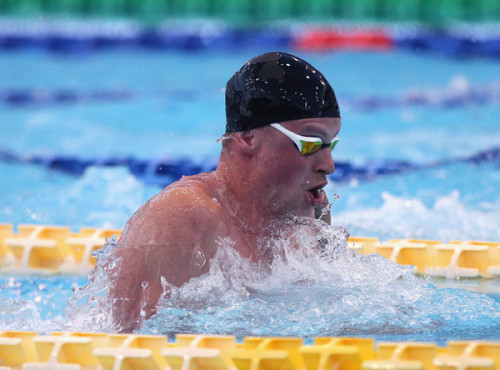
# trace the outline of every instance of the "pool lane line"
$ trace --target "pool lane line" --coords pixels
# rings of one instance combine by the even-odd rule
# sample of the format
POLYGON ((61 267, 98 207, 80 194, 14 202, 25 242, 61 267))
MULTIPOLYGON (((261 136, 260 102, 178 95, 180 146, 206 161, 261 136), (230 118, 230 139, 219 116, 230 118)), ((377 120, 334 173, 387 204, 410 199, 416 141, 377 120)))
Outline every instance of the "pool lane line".
MULTIPOLYGON (((431 89, 414 88, 397 94, 397 96, 364 95, 347 97, 341 100, 341 105, 348 110, 367 111, 415 106, 423 106, 444 109, 452 109, 477 105, 494 104, 500 102, 500 82, 495 81, 482 85, 472 85, 464 76, 458 75, 453 77, 448 85, 441 88, 431 89)), ((164 88, 145 91, 135 90, 123 87, 112 89, 96 89, 89 91, 64 88, 36 88, 28 89, 14 88, 0 90, 0 104, 15 108, 24 108, 28 106, 43 106, 102 103, 156 98, 160 99, 173 98, 195 100, 209 93, 193 89, 172 89, 164 88)))
MULTIPOLYGON (((8 149, 0 149, 0 161, 7 163, 37 165, 47 169, 81 177, 89 167, 127 167, 130 173, 147 185, 154 185, 164 187, 184 176, 193 175, 214 170, 217 165, 217 160, 207 160, 203 163, 194 161, 188 158, 170 159, 138 159, 132 156, 93 158, 83 158, 76 156, 37 154, 20 155, 8 149)), ((440 160, 427 163, 420 163, 404 160, 381 160, 369 161, 362 164, 339 160, 335 161, 336 172, 328 177, 332 182, 346 182, 354 180, 369 181, 383 176, 414 172, 414 171, 439 168, 459 163, 463 163, 476 166, 488 163, 496 164, 500 169, 500 147, 494 147, 482 150, 468 156, 440 160)))
MULTIPOLYGON (((66 226, 20 224, 15 231, 13 224, 0 224, 0 273, 27 274, 33 273, 50 274, 74 274, 83 276, 87 274, 99 258, 98 254, 104 252, 100 248, 106 243, 116 244, 122 232, 118 229, 96 228, 83 227, 78 232, 66 226)), ((452 279, 461 278, 484 279, 498 279, 500 275, 500 242, 475 240, 452 240, 448 242, 420 239, 390 239, 382 242, 378 238, 356 237, 349 237, 346 247, 361 254, 378 254, 400 265, 411 266, 414 273, 430 277, 452 279)), ((498 294, 500 286, 491 285, 490 293, 498 294)))
POLYGON ((363 337, 314 337, 312 343, 308 343, 305 338, 295 337, 262 336, 244 337, 240 340, 234 335, 187 334, 163 335, 78 332, 58 332, 47 334, 30 331, 0 331, 0 350, 5 358, 0 359, 7 368, 40 369, 98 368, 115 369, 189 369, 193 368, 242 370, 272 368, 287 369, 315 369, 320 370, 346 368, 354 370, 369 369, 433 369, 500 368, 500 340, 451 340, 440 346, 433 342, 386 341, 363 337))
POLYGON ((489 24, 483 24, 433 27, 421 25, 409 25, 393 23, 385 24, 312 24, 292 22, 250 28, 232 26, 224 22, 204 21, 195 23, 167 22, 154 26, 147 26, 137 22, 93 20, 86 21, 55 19, 48 21, 16 19, 0 20, 0 50, 36 49, 61 54, 87 54, 104 50, 118 50, 143 49, 161 51, 180 50, 185 51, 251 49, 259 48, 274 49, 294 49, 306 52, 324 52, 342 50, 407 50, 420 53, 425 52, 457 58, 500 58, 500 26, 489 24))

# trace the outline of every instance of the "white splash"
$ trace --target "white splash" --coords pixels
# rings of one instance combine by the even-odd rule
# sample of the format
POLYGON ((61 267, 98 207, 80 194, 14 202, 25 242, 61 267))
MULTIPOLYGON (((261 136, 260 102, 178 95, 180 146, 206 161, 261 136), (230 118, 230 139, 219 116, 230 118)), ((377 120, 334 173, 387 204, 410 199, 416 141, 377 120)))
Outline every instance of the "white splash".
MULTIPOLYGON (((210 271, 206 274, 192 279, 181 287, 176 287, 163 280, 166 293, 158 303, 158 313, 144 321, 139 332, 172 336, 178 333, 232 334, 239 337, 259 335, 312 337, 346 335, 409 340, 446 340, 451 337, 466 338, 474 337, 483 338, 485 332, 497 339, 500 334, 500 304, 488 296, 457 289, 437 289, 426 281, 413 275, 410 267, 400 266, 378 255, 363 255, 346 248, 347 233, 344 228, 329 226, 317 220, 296 220, 291 224, 277 230, 272 237, 262 241, 260 248, 270 248, 274 257, 272 264, 259 264, 242 257, 234 250, 232 240, 223 239, 215 257, 210 262, 210 271), (290 226, 294 227, 296 232, 290 234, 290 226)), ((108 296, 109 289, 117 277, 115 268, 119 263, 114 256, 114 248, 119 248, 116 240, 110 240, 98 253, 98 265, 89 276, 89 283, 81 287, 75 286, 63 315, 57 313, 49 320, 42 320, 33 302, 0 301, 0 305, 8 308, 0 319, 0 323, 12 321, 9 330, 84 331, 115 332, 120 330, 112 320, 112 303, 108 296)), ((425 213, 425 207, 418 205, 418 209, 425 213)))
POLYGON ((73 215, 79 219, 75 223, 83 224, 98 225, 105 227, 115 228, 118 225, 123 225, 130 215, 135 212, 144 201, 144 185, 140 182, 124 167, 102 168, 104 167, 88 167, 83 176, 74 183, 65 195, 63 199, 65 203, 64 207, 67 214, 73 215), (86 210, 83 214, 77 210, 86 210))
POLYGON ((334 215, 335 222, 344 225, 356 236, 373 236, 378 235, 382 238, 409 238, 439 240, 446 242, 453 240, 472 240, 495 241, 500 240, 500 229, 497 222, 500 218, 500 208, 498 204, 487 209, 470 209, 461 202, 459 191, 453 191, 449 195, 437 197, 432 206, 426 206, 421 200, 396 196, 386 192, 382 193, 383 203, 381 207, 350 211, 345 211, 334 215))
POLYGON ((439 290, 413 275, 409 267, 400 266, 377 255, 360 255, 346 248, 344 229, 315 224, 317 234, 304 231, 309 225, 288 239, 281 236, 273 242, 275 259, 271 266, 256 265, 238 255, 227 241, 222 244, 208 274, 192 279, 180 288, 169 286, 170 296, 161 300, 158 306, 159 312, 145 322, 141 332, 172 335, 181 332, 193 332, 223 334, 233 334, 238 336, 259 335, 276 335, 309 337, 328 335, 421 335, 428 332, 439 331, 444 337, 451 331, 464 330, 476 325, 482 327, 492 325, 493 331, 499 331, 500 309, 492 298, 463 291, 439 290), (323 246, 320 250, 313 248, 320 241, 323 246), (295 248, 292 239, 299 242, 300 248, 295 248), (462 317, 465 310, 468 316, 462 317))

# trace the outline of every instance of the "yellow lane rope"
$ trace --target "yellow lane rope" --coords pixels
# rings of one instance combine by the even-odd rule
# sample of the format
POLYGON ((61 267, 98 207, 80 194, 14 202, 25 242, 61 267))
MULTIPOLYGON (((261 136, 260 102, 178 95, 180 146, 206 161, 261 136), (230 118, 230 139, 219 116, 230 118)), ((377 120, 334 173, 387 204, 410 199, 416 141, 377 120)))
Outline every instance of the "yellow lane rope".
MULTIPOLYGON (((305 344, 301 338, 278 337, 247 337, 240 343, 232 336, 196 335, 178 334, 172 343, 164 336, 94 333, 54 333, 42 336, 38 332, 0 331, 0 369, 257 369, 473 369, 500 369, 500 341, 450 341, 444 348, 432 343, 408 342, 380 342, 376 344, 373 339, 333 337, 315 338, 313 344, 305 344)), ((101 247, 107 237, 120 236, 121 230, 90 228, 81 228, 76 234, 67 227, 56 226, 20 225, 15 233, 13 224, 0 225, 0 272, 28 273, 32 272, 86 274, 96 261, 91 252, 101 247)), ((500 243, 475 241, 451 241, 445 244, 439 241, 395 239, 382 242, 374 238, 350 238, 348 246, 361 253, 377 253, 400 264, 413 265, 417 273, 447 277, 480 277, 487 278, 500 276, 500 243)))
MULTIPOLYGON (((76 234, 69 227, 37 225, 19 225, 16 232, 11 224, 0 224, 0 271, 16 273, 65 273, 85 275, 96 264, 92 252, 104 245, 105 239, 114 236, 119 237, 122 230, 97 228, 81 228, 76 234)), ((350 237, 348 247, 362 253, 377 253, 397 263, 404 265, 413 265, 415 273, 448 278, 489 278, 500 277, 500 242, 472 241, 454 241, 444 242, 432 240, 394 239, 383 241, 373 238, 350 237)))
POLYGON ((240 343, 232 336, 197 335, 177 334, 175 342, 169 342, 166 336, 92 333, 54 333, 44 336, 34 332, 0 332, 0 369, 7 369, 155 369, 339 369, 500 369, 500 342, 484 341, 449 341, 446 347, 439 347, 432 343, 408 342, 381 342, 376 345, 372 338, 324 337, 315 339, 313 344, 307 345, 300 338, 280 337, 247 337, 240 343))

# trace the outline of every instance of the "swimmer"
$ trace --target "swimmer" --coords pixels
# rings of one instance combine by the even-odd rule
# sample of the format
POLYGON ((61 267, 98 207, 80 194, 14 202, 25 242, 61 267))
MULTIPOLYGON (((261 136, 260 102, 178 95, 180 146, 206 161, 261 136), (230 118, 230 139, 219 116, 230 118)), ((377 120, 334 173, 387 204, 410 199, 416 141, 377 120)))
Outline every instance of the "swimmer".
POLYGON ((259 243, 269 232, 269 225, 295 217, 318 218, 330 224, 329 202, 323 189, 327 184, 327 175, 334 173, 335 167, 331 153, 337 143, 341 124, 339 107, 333 89, 323 75, 306 61, 287 53, 271 52, 256 57, 247 62, 228 81, 225 92, 226 110, 226 131, 222 138, 222 147, 217 168, 212 172, 185 177, 167 187, 142 206, 129 220, 115 251, 117 266, 109 293, 113 301, 113 316, 117 331, 129 332, 140 327, 142 318, 152 316, 160 296, 164 293, 163 280, 174 286, 181 286, 192 278, 207 273, 221 240, 230 238, 234 248, 241 256, 257 263, 271 264, 273 254, 258 247, 259 243))

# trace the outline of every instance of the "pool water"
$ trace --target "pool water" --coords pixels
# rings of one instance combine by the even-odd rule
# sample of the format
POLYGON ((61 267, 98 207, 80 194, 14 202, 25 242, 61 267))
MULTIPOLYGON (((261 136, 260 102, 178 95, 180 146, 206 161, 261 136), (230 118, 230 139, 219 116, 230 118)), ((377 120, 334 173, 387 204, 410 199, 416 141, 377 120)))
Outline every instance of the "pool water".
MULTIPOLYGON (((6 154, 0 162, 0 222, 65 225, 77 229, 83 226, 122 228, 132 213, 161 188, 147 183, 123 166, 107 167, 89 166, 81 176, 49 170, 43 165, 5 159, 14 156, 19 159, 37 155, 68 156, 81 160, 131 157, 146 160, 187 158, 197 163, 215 163, 221 146, 217 141, 224 128, 224 85, 244 61, 265 50, 245 49, 240 51, 158 52, 116 50, 80 56, 51 54, 31 51, 14 51, 0 54, 0 128, 0 153, 6 154), (7 99, 14 93, 36 99, 7 99)), ((411 238, 500 241, 500 193, 500 175, 498 159, 475 164, 463 159, 500 146, 500 70, 497 59, 452 59, 402 51, 307 53, 288 50, 306 59, 324 73, 334 87, 340 102, 343 125, 333 159, 365 168, 392 161, 406 161, 414 167, 398 173, 346 179, 334 173, 326 190, 333 203, 333 224, 345 226, 352 235, 388 238, 411 238)), ((376 257, 352 256, 344 250, 318 259, 292 255, 266 275, 239 261, 236 265, 256 278, 249 280, 241 276, 229 281, 222 267, 180 289, 175 299, 163 303, 160 313, 145 322, 142 331, 152 333, 199 332, 243 335, 293 335, 307 337, 330 335, 365 335, 380 339, 441 341, 472 338, 500 339, 500 298, 495 280, 485 289, 489 294, 475 292, 483 282, 429 280, 413 277, 408 270, 376 257)), ((1 276, 0 328, 43 331, 83 329, 114 330, 104 321, 83 319, 79 312, 89 308, 84 295, 93 292, 81 277, 1 276), (65 312, 66 303, 74 288, 78 292, 65 312)), ((333 236, 336 228, 321 231, 333 236)), ((103 303, 97 299, 96 313, 103 303)))
MULTIPOLYGON (((219 257, 208 275, 194 279, 180 289, 174 289, 171 298, 160 302, 158 313, 144 322, 139 333, 167 335, 173 339, 177 333, 231 334, 240 339, 249 336, 298 336, 310 343, 315 336, 345 336, 368 337, 386 341, 429 341, 444 345, 450 340, 498 340, 500 336, 500 283, 496 281, 425 279, 414 276, 408 268, 403 268, 377 255, 361 256, 343 252, 320 258, 305 256, 288 251, 287 260, 275 262, 271 273, 263 273, 247 262, 225 250, 231 257, 229 265, 219 257)), ((99 282, 89 286, 85 277, 57 276, 1 276, 0 284, 2 290, 0 324, 3 330, 34 330, 46 334, 55 331, 84 331, 115 332, 116 328, 110 321, 110 312, 106 296, 109 285, 105 283, 105 273, 99 282)))

